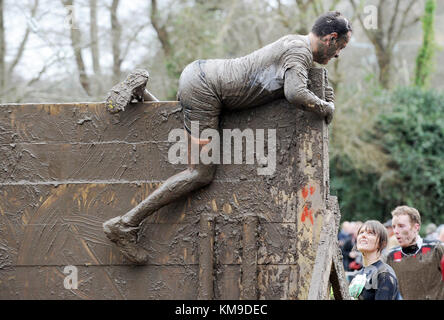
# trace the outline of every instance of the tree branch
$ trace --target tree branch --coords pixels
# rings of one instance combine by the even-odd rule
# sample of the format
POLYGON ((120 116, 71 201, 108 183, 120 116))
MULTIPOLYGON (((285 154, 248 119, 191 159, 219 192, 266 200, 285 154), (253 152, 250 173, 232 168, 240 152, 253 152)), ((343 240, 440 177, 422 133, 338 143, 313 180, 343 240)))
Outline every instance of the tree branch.
POLYGON ((129 38, 122 55, 122 61, 125 60, 126 56, 128 55, 131 44, 137 39, 141 31, 142 32, 144 28, 145 30, 146 25, 140 25, 134 33, 133 31, 133 35, 129 38))
POLYGON ((93 69, 96 76, 100 76, 101 72, 100 59, 99 49, 98 36, 97 11, 97 0, 90 0, 90 30, 91 52, 93 65, 93 69))
POLYGON ((407 27, 411 25, 412 25, 420 20, 420 16, 418 16, 411 21, 412 22, 406 23, 406 21, 410 11, 412 8, 416 0, 411 0, 406 8, 403 13, 400 26, 395 39, 399 39, 401 35, 403 30, 407 27))
POLYGON ((117 16, 117 12, 120 0, 113 0, 112 3, 110 14, 111 23, 112 43, 113 67, 113 82, 116 83, 120 80, 121 72, 121 63, 122 63, 120 47, 121 33, 121 26, 118 20, 117 16))
POLYGON ((151 0, 151 14, 150 16, 152 25, 156 32, 158 36, 158 38, 161 43, 165 56, 169 57, 170 56, 172 51, 168 33, 165 27, 166 26, 161 25, 159 19, 159 14, 157 4, 157 0, 151 0))
MULTIPOLYGON (((80 30, 75 28, 72 26, 70 29, 71 44, 73 49, 76 61, 78 71, 79 75, 79 81, 82 87, 89 96, 91 96, 91 92, 90 83, 86 70, 82 54, 82 49, 80 45, 81 37, 80 30)), ((68 8, 74 6, 74 0, 61 0, 63 5, 68 8)))
POLYGON ((5 85, 5 80, 6 76, 5 71, 5 65, 6 45, 5 37, 4 20, 4 6, 3 4, 4 0, 0 0, 0 92, 3 92, 5 85))
MULTIPOLYGON (((29 24, 26 29, 25 34, 21 42, 17 51, 14 59, 10 65, 6 74, 11 75, 13 71, 22 57, 24 52, 25 47, 29 37, 30 31, 29 24)), ((39 0, 35 0, 33 6, 31 10, 31 14, 30 19, 34 18, 36 14, 39 2, 39 0)))
POLYGON ((397 0, 395 6, 395 8, 393 14, 391 18, 391 22, 387 33, 388 39, 388 45, 389 47, 392 46, 393 37, 394 33, 394 26, 395 26, 399 11, 399 8, 400 0, 397 0))

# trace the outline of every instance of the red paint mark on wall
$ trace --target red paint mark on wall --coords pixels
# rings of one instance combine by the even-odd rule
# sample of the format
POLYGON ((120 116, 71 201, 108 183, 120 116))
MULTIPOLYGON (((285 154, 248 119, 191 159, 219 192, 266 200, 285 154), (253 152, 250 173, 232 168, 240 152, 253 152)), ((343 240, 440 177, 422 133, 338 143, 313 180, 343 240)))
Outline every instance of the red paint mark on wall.
POLYGON ((305 186, 302 190, 302 196, 305 200, 308 196, 308 190, 305 186))
POLYGON ((303 223, 308 216, 312 225, 314 224, 312 213, 313 215, 313 209, 308 209, 306 205, 305 204, 301 218, 301 220, 303 223))
MULTIPOLYGON (((312 225, 314 225, 313 213, 313 209, 310 208, 311 204, 310 203, 306 203, 305 205, 304 203, 303 211, 301 217, 301 221, 304 222, 305 222, 306 218, 310 218, 309 219, 312 225)), ((303 187, 301 191, 303 199, 306 200, 307 200, 308 197, 314 194, 315 190, 316 189, 312 186, 308 187, 303 187)))

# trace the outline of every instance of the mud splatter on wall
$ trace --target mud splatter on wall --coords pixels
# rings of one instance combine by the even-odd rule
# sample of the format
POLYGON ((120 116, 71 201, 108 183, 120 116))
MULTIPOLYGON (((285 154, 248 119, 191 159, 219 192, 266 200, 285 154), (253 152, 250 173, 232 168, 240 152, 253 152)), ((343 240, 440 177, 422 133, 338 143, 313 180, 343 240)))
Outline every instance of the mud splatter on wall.
POLYGON ((142 245, 152 253, 146 266, 132 266, 104 236, 100 225, 107 219, 125 213, 159 186, 163 180, 184 169, 184 165, 171 165, 168 161, 168 132, 175 128, 182 128, 180 106, 175 102, 137 104, 117 115, 109 115, 101 103, 3 105, 0 109, 0 299, 241 299, 307 299, 320 234, 328 189, 328 158, 324 123, 315 115, 304 112, 282 100, 260 107, 222 116, 221 129, 276 129, 277 139, 276 171, 270 176, 257 175, 257 164, 230 164, 218 166, 215 179, 210 185, 162 209, 144 222, 139 239, 142 245), (78 268, 78 289, 64 289, 64 266, 73 265, 78 268), (201 217, 205 217, 207 223, 201 223, 201 217))

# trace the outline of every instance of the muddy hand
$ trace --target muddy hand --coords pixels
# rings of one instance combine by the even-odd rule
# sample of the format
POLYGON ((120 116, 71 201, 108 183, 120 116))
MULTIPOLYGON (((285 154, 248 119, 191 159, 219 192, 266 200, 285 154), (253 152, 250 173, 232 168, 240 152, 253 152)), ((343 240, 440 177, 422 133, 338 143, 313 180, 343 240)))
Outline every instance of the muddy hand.
POLYGON ((335 101, 335 97, 333 88, 329 86, 328 86, 326 87, 325 88, 325 100, 328 102, 333 102, 335 101))
POLYGON ((328 107, 327 105, 325 119, 327 124, 330 124, 332 122, 333 118, 333 116, 335 108, 334 103, 330 102, 328 102, 328 107))

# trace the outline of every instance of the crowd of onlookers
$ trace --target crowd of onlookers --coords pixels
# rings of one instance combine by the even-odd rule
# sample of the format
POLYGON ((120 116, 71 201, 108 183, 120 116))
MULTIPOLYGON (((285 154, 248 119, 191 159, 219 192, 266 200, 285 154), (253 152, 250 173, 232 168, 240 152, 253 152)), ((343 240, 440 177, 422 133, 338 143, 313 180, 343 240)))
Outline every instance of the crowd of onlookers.
POLYGON ((357 221, 343 221, 338 237, 339 246, 342 252, 344 269, 349 286, 349 292, 352 299, 367 300, 392 300, 411 299, 420 300, 425 299, 444 300, 444 223, 438 226, 433 223, 429 223, 421 229, 421 216, 417 209, 407 206, 398 206, 391 213, 393 218, 383 223, 377 220, 357 221))
MULTIPOLYGON (((357 232, 364 222, 361 221, 344 221, 341 226, 341 229, 338 236, 339 244, 342 253, 344 269, 349 279, 353 275, 354 271, 358 270, 362 268, 362 255, 356 248, 355 243, 356 245, 357 232)), ((425 236, 424 237, 425 240, 438 240, 444 244, 444 223, 438 226, 433 223, 428 223, 424 231, 425 236)), ((391 218, 383 224, 387 231, 388 237, 387 247, 383 250, 383 254, 387 254, 392 248, 399 246, 399 244, 394 233, 391 218)))

